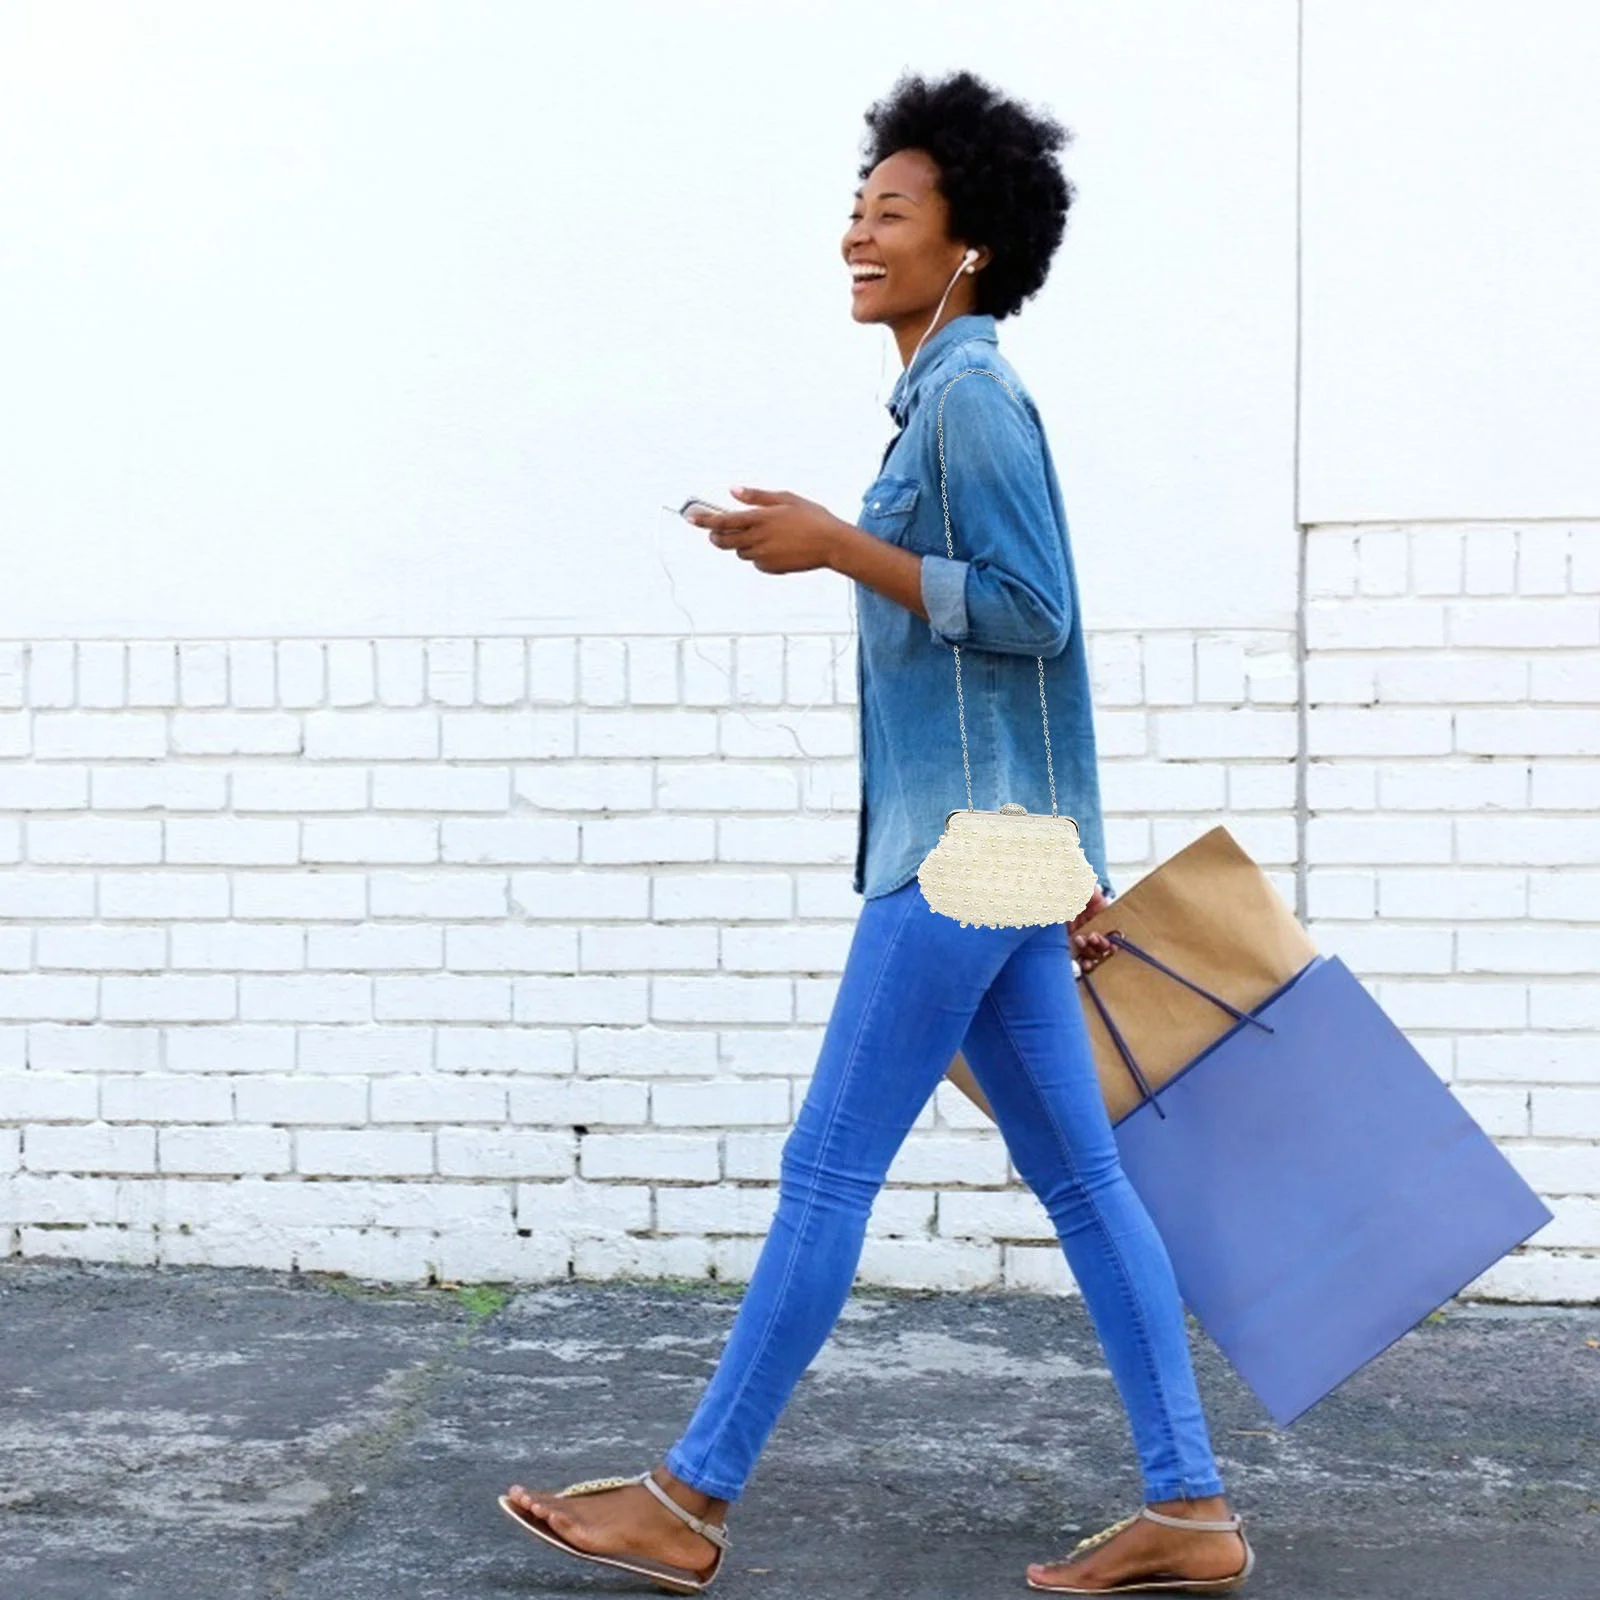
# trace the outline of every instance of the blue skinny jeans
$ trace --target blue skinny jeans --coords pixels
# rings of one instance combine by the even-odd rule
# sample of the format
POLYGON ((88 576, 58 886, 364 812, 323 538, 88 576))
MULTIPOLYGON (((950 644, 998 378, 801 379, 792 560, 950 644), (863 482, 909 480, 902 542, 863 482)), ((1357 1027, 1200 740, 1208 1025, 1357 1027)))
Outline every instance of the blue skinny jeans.
POLYGON ((896 891, 864 901, 807 1094, 782 1150, 777 1210, 714 1373, 665 1464, 680 1480, 713 1497, 736 1501, 795 1385, 825 1342, 851 1291, 869 1214, 891 1162, 960 1046, 990 1104, 1017 1171, 1044 1205, 1080 1289, 1129 1419, 1147 1502, 1223 1493, 1193 1372, 1182 1301, 1164 1243, 1120 1163, 1074 984, 1065 923, 1020 928, 969 926, 931 910, 915 877, 896 891))

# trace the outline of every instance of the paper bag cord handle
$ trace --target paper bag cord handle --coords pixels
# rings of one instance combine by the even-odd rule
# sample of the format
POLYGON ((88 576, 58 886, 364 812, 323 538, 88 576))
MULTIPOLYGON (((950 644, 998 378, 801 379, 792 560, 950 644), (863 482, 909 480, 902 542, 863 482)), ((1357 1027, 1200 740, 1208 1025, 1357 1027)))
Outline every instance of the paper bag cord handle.
MULTIPOLYGON (((1116 930, 1105 935, 1109 943, 1136 956, 1226 1011, 1238 1020, 1252 1023, 1269 1033, 1275 1032, 1274 1027, 1263 1020, 1239 1009, 1217 995, 1185 977, 1116 930)), ((1159 1116, 1165 1118, 1166 1112, 1139 1066, 1131 1049, 1094 985, 1089 972, 1081 974, 1084 985, 1120 1055, 1141 1092, 1141 1106, 1146 1099, 1154 1106, 1159 1116)))
MULTIPOLYGON (((937 413, 937 424, 941 482, 941 493, 948 554, 953 561, 954 555, 947 490, 943 421, 944 402, 950 388, 964 376, 975 373, 992 378, 1016 398, 1016 393, 1001 375, 985 368, 967 368, 953 377, 941 393, 937 413)), ((973 810, 972 789, 961 682, 960 647, 953 644, 956 673, 956 686, 967 794, 967 810, 973 810)), ((1049 734, 1043 659, 1041 654, 1037 658, 1052 816, 1058 814, 1049 734)))
POLYGON ((1119 948, 1124 949, 1226 1011, 1238 1020, 1250 1022, 1270 1033, 1275 1031, 1272 1025, 1234 1006, 1224 999, 1182 975, 1127 938, 1118 930, 1113 930, 1106 935, 1108 942, 1119 948))

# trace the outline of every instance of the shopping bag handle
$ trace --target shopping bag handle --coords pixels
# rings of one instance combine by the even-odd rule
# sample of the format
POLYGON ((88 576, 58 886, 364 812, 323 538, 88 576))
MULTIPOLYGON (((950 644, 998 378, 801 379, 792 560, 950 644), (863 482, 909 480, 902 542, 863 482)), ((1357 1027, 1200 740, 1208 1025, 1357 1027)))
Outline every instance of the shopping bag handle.
MULTIPOLYGON (((1184 976, 1127 938, 1118 930, 1112 930, 1104 937, 1114 946, 1136 956, 1226 1011, 1237 1020, 1249 1022, 1271 1034, 1275 1029, 1263 1020, 1239 1009, 1224 999, 1184 976)), ((1163 1119, 1166 1115, 1157 1095, 1148 1082, 1125 1039, 1095 987, 1088 971, 1082 972, 1082 980, 1108 1032, 1140 1090, 1143 1100, 1149 1100, 1163 1119)))

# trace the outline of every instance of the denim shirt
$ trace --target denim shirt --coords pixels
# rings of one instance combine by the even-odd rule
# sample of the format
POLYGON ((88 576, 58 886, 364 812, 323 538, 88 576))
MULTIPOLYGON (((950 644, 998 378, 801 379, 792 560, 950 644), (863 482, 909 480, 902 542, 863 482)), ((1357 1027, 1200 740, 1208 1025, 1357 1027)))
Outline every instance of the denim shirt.
POLYGON ((942 835, 948 811, 967 805, 952 645, 959 644, 973 807, 990 810, 1015 800, 1032 813, 1049 813, 1051 802, 1038 658, 1042 657, 1057 810, 1077 820, 1082 848, 1107 896, 1114 894, 1106 866, 1087 655, 1066 520, 1057 478, 1035 404, 999 348, 992 314, 962 314, 926 339, 912 367, 901 372, 887 406, 901 430, 886 447, 879 475, 864 492, 858 526, 921 557, 920 593, 928 620, 857 580, 860 807, 853 889, 868 898, 890 893, 911 880, 942 835), (972 366, 1000 375, 1013 393, 985 373, 970 373, 948 390, 943 407, 946 477, 954 558, 948 556, 941 495, 937 418, 940 396, 955 375, 972 366))

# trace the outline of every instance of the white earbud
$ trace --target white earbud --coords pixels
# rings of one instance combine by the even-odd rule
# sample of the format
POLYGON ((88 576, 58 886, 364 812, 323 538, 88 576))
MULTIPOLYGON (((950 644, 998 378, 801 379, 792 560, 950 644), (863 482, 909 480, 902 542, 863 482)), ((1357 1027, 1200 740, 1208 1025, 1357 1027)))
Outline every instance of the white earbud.
POLYGON ((964 255, 963 262, 966 271, 970 274, 976 272, 976 267, 971 264, 977 260, 978 253, 977 249, 969 248, 964 255))

